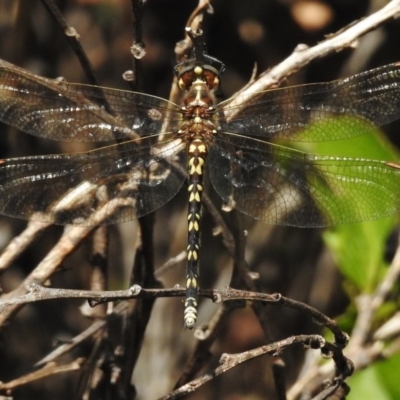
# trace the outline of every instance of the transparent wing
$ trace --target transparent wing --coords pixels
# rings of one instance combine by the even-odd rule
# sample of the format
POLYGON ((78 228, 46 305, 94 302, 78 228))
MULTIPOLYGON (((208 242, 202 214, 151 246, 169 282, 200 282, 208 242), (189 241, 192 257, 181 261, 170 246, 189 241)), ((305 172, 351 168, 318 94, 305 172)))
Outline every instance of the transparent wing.
POLYGON ((175 104, 163 99, 140 93, 118 90, 87 85, 71 84, 62 81, 46 79, 35 75, 4 61, 0 60, 0 120, 25 132, 33 135, 55 140, 90 142, 130 138, 133 139, 158 133, 166 123, 170 131, 176 129, 181 120, 180 108, 175 104))
POLYGON ((252 99, 241 96, 228 100, 218 105, 217 113, 221 129, 228 132, 267 139, 277 139, 303 141, 321 141, 346 139, 359 134, 357 129, 351 129, 351 119, 347 125, 347 129, 343 129, 343 125, 337 117, 344 116, 355 116, 375 125, 383 125, 400 118, 400 63, 395 63, 332 82, 297 86, 261 92, 252 99), (325 128, 308 130, 304 129, 308 125, 320 121, 330 122, 330 129, 325 128), (240 107, 233 104, 242 103, 240 107))
POLYGON ((304 227, 322 227, 345 223, 377 219, 395 214, 400 206, 400 165, 365 159, 356 159, 311 155, 284 147, 227 134, 219 134, 209 153, 209 171, 212 184, 223 200, 240 211, 268 223, 304 227))
POLYGON ((150 150, 148 139, 145 146, 139 141, 130 141, 84 153, 26 157, 0 160, 0 213, 14 217, 60 224, 86 225, 90 226, 125 221, 145 215, 155 210, 171 199, 181 187, 185 178, 182 169, 186 165, 184 147, 180 139, 166 140, 162 145, 154 143, 150 150))

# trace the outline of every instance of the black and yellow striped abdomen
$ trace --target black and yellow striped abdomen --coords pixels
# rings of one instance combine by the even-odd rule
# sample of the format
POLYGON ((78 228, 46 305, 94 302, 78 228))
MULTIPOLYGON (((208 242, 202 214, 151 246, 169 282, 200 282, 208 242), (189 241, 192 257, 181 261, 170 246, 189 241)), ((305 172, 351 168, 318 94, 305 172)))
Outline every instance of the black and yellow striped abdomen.
POLYGON ((201 201, 203 189, 203 176, 207 153, 207 146, 201 138, 195 138, 188 144, 188 162, 189 180, 188 193, 189 197, 188 206, 188 244, 187 248, 186 291, 186 295, 184 315, 184 321, 185 327, 191 329, 194 327, 197 317, 198 287, 199 261, 200 237, 201 209, 201 201))

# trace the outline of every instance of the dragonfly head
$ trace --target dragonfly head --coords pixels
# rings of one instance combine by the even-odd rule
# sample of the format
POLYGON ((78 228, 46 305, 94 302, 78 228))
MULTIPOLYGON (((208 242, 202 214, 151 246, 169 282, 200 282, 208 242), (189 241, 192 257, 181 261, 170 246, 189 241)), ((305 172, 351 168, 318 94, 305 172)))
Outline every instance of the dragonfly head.
POLYGON ((205 84, 210 90, 215 90, 219 88, 220 84, 220 78, 219 71, 210 65, 205 65, 200 62, 196 61, 189 61, 178 65, 175 69, 177 75, 179 88, 184 91, 190 91, 194 84, 201 82, 205 84))
POLYGON ((186 61, 179 64, 175 67, 175 73, 178 79, 178 85, 181 90, 185 91, 189 91, 195 82, 202 82, 211 90, 217 90, 220 86, 220 76, 225 68, 223 63, 207 54, 206 47, 202 37, 204 33, 199 29, 196 33, 190 28, 186 28, 186 32, 193 42, 192 57, 186 61))

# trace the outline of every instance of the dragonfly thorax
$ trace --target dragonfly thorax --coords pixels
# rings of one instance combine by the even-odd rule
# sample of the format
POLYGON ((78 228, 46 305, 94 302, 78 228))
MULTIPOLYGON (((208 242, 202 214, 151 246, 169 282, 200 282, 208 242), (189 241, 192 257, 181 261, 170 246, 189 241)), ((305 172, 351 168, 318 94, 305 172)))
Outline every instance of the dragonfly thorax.
POLYGON ((190 89, 186 94, 184 100, 184 104, 187 109, 191 109, 198 108, 205 109, 202 111, 208 111, 206 110, 212 108, 216 101, 213 91, 214 90, 210 90, 205 82, 199 79, 194 81, 190 89))
MULTIPOLYGON (((216 132, 217 128, 214 123, 213 118, 215 112, 214 108, 197 99, 195 99, 185 107, 182 107, 182 111, 184 120, 178 132, 185 143, 188 143, 197 138, 200 138, 206 142, 208 142, 212 139, 216 132)), ((209 102, 211 104, 213 99, 211 98, 209 102)))

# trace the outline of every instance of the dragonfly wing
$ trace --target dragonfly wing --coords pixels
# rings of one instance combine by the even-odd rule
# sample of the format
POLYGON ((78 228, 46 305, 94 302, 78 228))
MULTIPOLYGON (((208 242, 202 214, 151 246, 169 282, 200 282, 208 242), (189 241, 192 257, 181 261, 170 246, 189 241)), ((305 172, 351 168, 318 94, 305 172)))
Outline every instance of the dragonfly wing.
POLYGON ((145 94, 80 84, 70 84, 60 80, 51 80, 40 77, 4 61, 0 60, 0 120, 25 132, 33 135, 55 140, 88 142, 101 141, 111 141, 128 138, 133 139, 157 133, 167 124, 169 130, 175 129, 181 119, 180 107, 166 100, 145 94))
POLYGON ((222 130, 239 134, 267 139, 277 139, 303 141, 319 141, 347 139, 360 134, 358 129, 351 129, 351 125, 343 126, 343 117, 347 119, 349 125, 354 118, 362 119, 368 124, 383 125, 400 118, 400 63, 395 63, 339 80, 331 82, 297 86, 260 92, 251 96, 239 96, 222 103, 217 107, 220 117, 220 125, 222 130), (323 128, 310 130, 304 129, 310 124, 318 123, 320 121, 329 121, 329 130, 325 123, 323 128))
POLYGON ((185 163, 184 147, 179 140, 165 141, 162 147, 156 145, 149 151, 148 143, 142 147, 139 141, 131 141, 98 149, 85 153, 55 155, 28 157, 0 160, 0 213, 14 217, 60 224, 85 225, 89 226, 120 222, 137 218, 156 210, 174 196, 182 185, 185 177, 180 170, 185 163))
POLYGON ((209 157, 210 179, 215 189, 225 202, 242 212, 269 223, 301 227, 321 227, 353 222, 377 219, 396 214, 400 205, 400 165, 378 161, 362 159, 354 159, 311 155, 284 147, 235 136, 229 137, 229 143, 220 136, 210 148, 209 157))

